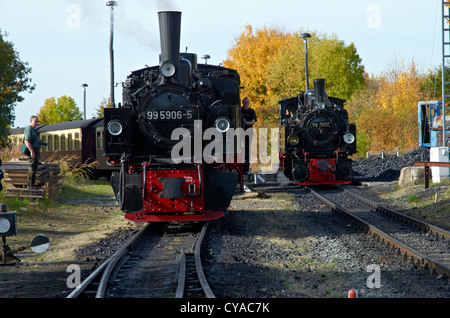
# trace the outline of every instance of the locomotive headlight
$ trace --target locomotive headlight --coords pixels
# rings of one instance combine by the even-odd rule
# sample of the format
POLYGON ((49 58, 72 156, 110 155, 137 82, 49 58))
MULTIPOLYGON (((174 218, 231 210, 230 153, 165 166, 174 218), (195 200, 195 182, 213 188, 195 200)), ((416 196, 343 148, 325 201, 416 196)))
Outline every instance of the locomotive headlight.
POLYGON ((320 101, 316 103, 318 104, 317 105, 318 109, 324 109, 325 107, 325 103, 320 101))
POLYGON ((226 117, 221 117, 217 119, 216 118, 215 125, 216 129, 220 132, 222 133, 226 132, 230 129, 231 125, 231 124, 230 120, 226 117))
POLYGON ((299 137, 296 135, 289 135, 287 138, 287 140, 288 144, 294 146, 298 144, 299 142, 299 137))
POLYGON ((114 136, 117 136, 121 134, 123 130, 123 126, 121 122, 118 120, 113 120, 108 123, 107 128, 109 133, 114 136))
POLYGON ((164 62, 161 67, 161 72, 164 77, 171 77, 175 74, 176 68, 174 64, 170 62, 166 61, 168 62, 164 62))
POLYGON ((355 140, 355 136, 351 133, 348 132, 343 135, 343 140, 344 138, 345 143, 350 144, 354 142, 355 140))

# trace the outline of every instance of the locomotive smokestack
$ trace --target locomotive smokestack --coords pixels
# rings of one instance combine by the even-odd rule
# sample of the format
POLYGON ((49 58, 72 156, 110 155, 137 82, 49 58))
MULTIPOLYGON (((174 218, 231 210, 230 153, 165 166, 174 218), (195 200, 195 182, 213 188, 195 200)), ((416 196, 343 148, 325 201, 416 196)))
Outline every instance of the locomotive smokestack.
POLYGON ((181 19, 181 12, 167 11, 157 13, 159 17, 160 36, 161 50, 160 61, 161 65, 169 61, 177 68, 179 64, 180 54, 180 41, 181 19))
POLYGON ((325 96, 325 79, 315 79, 314 81, 314 85, 315 101, 318 102, 324 102, 325 96))

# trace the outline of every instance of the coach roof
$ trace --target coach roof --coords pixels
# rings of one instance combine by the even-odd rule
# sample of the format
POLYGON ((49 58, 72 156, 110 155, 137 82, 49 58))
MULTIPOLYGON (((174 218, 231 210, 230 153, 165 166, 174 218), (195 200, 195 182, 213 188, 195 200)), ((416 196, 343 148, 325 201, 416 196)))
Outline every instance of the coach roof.
POLYGON ((98 122, 104 120, 101 118, 93 118, 95 119, 81 120, 64 122, 39 126, 36 129, 38 133, 44 132, 55 131, 73 129, 80 128, 82 129, 91 127, 98 123, 98 122))

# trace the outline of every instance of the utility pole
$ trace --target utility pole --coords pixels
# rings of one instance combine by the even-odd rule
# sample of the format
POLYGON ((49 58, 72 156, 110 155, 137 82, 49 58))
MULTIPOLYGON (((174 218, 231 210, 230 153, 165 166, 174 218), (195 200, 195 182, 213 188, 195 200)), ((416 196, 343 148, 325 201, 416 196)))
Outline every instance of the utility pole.
POLYGON ((85 84, 85 83, 81 85, 84 89, 83 101, 84 109, 84 120, 86 120, 86 89, 88 86, 88 84, 85 84))
POLYGON ((110 58, 110 99, 111 107, 115 107, 114 94, 114 53, 113 48, 114 26, 114 7, 119 5, 116 1, 107 1, 106 6, 110 7, 110 42, 109 46, 110 58))
POLYGON ((308 62, 308 58, 307 43, 307 39, 311 37, 312 36, 308 33, 303 33, 299 36, 304 39, 305 47, 305 68, 306 86, 306 91, 310 90, 309 89, 309 77, 308 62))

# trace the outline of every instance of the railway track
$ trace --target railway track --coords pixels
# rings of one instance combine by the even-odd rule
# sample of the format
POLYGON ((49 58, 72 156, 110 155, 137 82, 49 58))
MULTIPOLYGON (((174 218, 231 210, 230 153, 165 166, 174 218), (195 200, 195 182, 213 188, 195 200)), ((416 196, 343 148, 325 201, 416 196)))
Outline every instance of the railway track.
POLYGON ((398 252, 405 258, 440 275, 446 275, 450 278, 450 232, 432 225, 397 212, 361 196, 355 192, 354 187, 345 187, 337 189, 332 189, 316 191, 312 189, 309 189, 316 197, 327 205, 341 216, 362 227, 376 237, 396 248, 398 252))
POLYGON ((200 251, 203 238, 207 228, 207 223, 181 224, 150 224, 133 236, 130 240, 88 277, 70 294, 68 298, 192 298, 214 298, 214 294, 208 284, 203 272, 200 257, 200 251))

